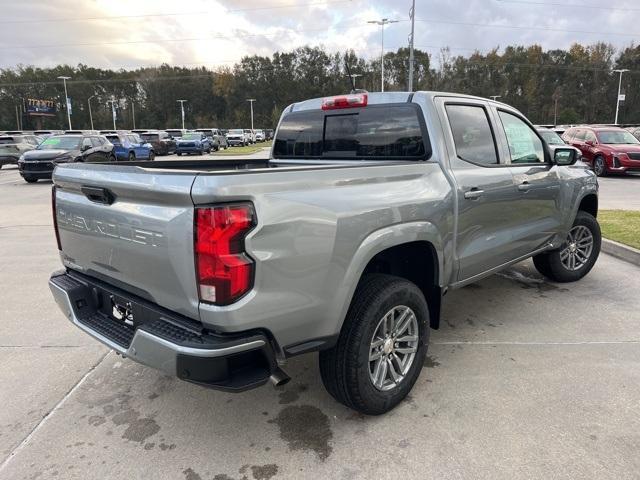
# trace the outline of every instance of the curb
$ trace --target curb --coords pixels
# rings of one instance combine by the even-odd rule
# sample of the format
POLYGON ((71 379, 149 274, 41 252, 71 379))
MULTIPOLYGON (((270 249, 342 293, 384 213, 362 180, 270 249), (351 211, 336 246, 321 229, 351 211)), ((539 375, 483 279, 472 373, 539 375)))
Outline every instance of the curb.
POLYGON ((626 261, 640 267, 640 250, 602 237, 601 251, 622 260, 626 261))

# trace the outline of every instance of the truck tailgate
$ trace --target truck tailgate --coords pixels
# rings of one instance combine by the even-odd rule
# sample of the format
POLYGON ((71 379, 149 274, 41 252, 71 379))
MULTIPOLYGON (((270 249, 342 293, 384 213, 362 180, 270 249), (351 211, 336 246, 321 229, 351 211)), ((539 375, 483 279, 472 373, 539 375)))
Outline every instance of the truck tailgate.
POLYGON ((167 171, 126 166, 76 164, 57 168, 54 173, 57 220, 62 250, 62 259, 66 267, 77 270, 100 279, 188 317, 199 319, 193 250, 193 205, 190 193, 195 176, 194 172, 167 171))

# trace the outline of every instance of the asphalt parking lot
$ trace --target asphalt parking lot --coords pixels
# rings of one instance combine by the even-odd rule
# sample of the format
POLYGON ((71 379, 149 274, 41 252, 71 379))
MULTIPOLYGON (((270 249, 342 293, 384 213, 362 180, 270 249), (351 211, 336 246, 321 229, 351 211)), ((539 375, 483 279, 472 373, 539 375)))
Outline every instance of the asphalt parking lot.
MULTIPOLYGON (((286 370, 294 379, 283 388, 265 387, 239 395, 210 391, 176 380, 117 356, 69 324, 54 303, 46 285, 50 272, 60 268, 51 223, 49 182, 23 183, 14 167, 0 169, 0 243, 3 259, 0 271, 0 463, 0 479, 136 479, 140 478, 201 480, 333 478, 337 479, 384 478, 493 479, 568 478, 637 479, 640 473, 640 269, 603 254, 592 272, 579 283, 563 285, 547 282, 526 262, 446 296, 441 330, 434 332, 426 366, 410 397, 399 408, 382 417, 364 417, 334 402, 321 386, 315 354, 294 359, 286 370)), ((602 180, 601 208, 614 208, 619 199, 639 198, 640 178, 602 180)))

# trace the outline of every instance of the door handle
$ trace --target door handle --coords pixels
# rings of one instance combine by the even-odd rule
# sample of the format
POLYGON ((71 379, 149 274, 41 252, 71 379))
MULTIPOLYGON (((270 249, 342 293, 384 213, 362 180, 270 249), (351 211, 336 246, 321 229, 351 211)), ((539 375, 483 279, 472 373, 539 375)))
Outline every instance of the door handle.
POLYGON ((524 192, 525 192, 529 191, 530 187, 531 187, 528 181, 524 181, 517 187, 519 191, 524 192))
POLYGON ((476 199, 480 197, 484 194, 484 191, 477 188, 478 187, 474 187, 464 193, 464 198, 472 200, 476 199))

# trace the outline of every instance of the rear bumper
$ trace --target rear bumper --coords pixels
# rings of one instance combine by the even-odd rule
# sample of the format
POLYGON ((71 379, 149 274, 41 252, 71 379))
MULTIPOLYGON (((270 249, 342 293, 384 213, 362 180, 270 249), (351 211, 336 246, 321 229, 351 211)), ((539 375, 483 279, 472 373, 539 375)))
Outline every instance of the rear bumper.
POLYGON ((187 381, 211 388, 233 392, 242 391, 263 385, 277 369, 274 352, 267 336, 261 332, 247 332, 235 335, 220 335, 204 330, 200 323, 175 314, 147 301, 105 283, 77 273, 63 271, 54 273, 50 278, 49 285, 56 302, 67 318, 80 329, 122 355, 142 364, 152 367, 187 381), (109 313, 115 305, 128 306, 131 313, 130 321, 118 320, 109 313))

